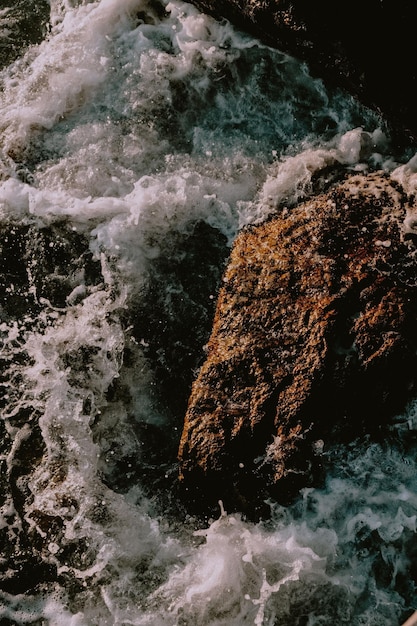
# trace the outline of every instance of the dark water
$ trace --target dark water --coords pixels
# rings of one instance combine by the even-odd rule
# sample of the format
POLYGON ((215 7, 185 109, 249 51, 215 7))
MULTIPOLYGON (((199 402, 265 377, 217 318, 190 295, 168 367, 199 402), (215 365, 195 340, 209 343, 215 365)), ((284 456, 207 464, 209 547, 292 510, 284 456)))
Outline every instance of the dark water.
POLYGON ((193 6, 175 1, 102 0, 98 2, 55 1, 0 4, 1 49, 0 98, 0 296, 1 368, 0 623, 61 626, 148 625, 250 626, 399 625, 417 605, 415 551, 417 501, 415 460, 417 416, 414 404, 392 424, 392 438, 383 445, 361 441, 344 450, 323 449, 329 477, 324 488, 304 490, 292 508, 272 504, 272 519, 256 525, 219 509, 218 520, 191 517, 176 492, 176 450, 189 387, 204 353, 219 282, 233 240, 240 227, 266 219, 282 202, 290 206, 311 192, 315 174, 327 166, 355 171, 383 168, 413 191, 417 183, 412 153, 395 157, 381 119, 340 92, 330 92, 297 61, 199 13, 193 6))

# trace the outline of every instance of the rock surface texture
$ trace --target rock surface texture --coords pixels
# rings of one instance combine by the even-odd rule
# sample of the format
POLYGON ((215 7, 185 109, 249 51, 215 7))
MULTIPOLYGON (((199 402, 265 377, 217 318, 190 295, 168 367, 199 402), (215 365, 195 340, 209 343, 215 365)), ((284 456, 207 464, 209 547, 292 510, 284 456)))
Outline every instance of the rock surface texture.
POLYGON ((10 0, 9 2, 5 1, 0 3, 0 69, 11 63, 21 56, 30 45, 39 44, 45 36, 49 28, 49 24, 51 8, 49 0, 10 0))
POLYGON ((414 31, 416 8, 412 1, 376 0, 341 2, 330 0, 305 1, 301 0, 192 0, 197 7, 217 18, 224 17, 242 29, 250 32, 272 47, 277 47, 306 61, 314 73, 348 90, 369 106, 375 107, 385 115, 395 129, 405 130, 407 135, 417 139, 417 118, 415 114, 415 105, 417 89, 417 72, 414 60, 414 31))
POLYGON ((180 480, 190 499, 213 505, 221 498, 228 509, 249 509, 255 499, 271 495, 284 502, 303 486, 314 483, 320 472, 320 451, 331 442, 350 441, 362 433, 375 434, 399 411, 415 389, 417 367, 417 266, 414 242, 414 199, 407 196, 400 186, 383 173, 352 175, 333 189, 261 225, 247 228, 236 240, 218 300, 212 333, 207 348, 207 357, 193 386, 179 450, 180 480))

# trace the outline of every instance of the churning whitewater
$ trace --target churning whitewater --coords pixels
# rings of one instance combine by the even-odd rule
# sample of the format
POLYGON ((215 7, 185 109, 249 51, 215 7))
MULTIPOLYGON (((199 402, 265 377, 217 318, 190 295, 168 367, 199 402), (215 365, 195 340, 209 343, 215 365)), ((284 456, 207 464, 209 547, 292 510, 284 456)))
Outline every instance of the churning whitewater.
MULTIPOLYGON (((41 42, 24 48, 15 60, 8 59, 0 73, 0 245, 2 252, 0 318, 1 408, 0 624, 67 626, 250 626, 399 625, 415 607, 417 486, 416 457, 417 409, 414 405, 392 426, 392 439, 383 445, 360 440, 345 450, 324 450, 329 475, 322 489, 304 489, 296 503, 286 509, 271 501, 271 519, 255 523, 219 508, 217 520, 191 516, 177 494, 176 452, 190 385, 202 360, 224 265, 236 233, 247 224, 261 222, 282 206, 290 207, 313 191, 315 173, 331 165, 357 172, 375 168, 389 170, 412 191, 417 190, 417 165, 410 154, 395 155, 379 117, 339 91, 331 92, 309 74, 306 66, 178 0, 50 0, 50 21, 41 42)), ((5 3, 0 10, 0 51, 16 45, 13 24, 18 12, 36 13, 36 3, 5 3)))

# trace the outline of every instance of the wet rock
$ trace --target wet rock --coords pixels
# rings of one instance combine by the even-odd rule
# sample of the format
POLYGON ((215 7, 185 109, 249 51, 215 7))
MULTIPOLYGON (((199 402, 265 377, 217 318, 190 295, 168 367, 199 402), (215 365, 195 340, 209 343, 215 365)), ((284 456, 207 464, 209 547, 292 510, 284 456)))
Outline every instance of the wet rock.
MULTIPOLYGON (((24 593, 58 579, 56 560, 49 548, 62 534, 62 520, 31 509, 33 502, 31 483, 34 472, 44 462, 47 449, 40 422, 42 416, 28 382, 22 372, 32 360, 25 347, 26 338, 31 331, 41 334, 71 307, 99 288, 103 281, 100 263, 94 259, 89 247, 89 238, 74 229, 66 220, 60 219, 44 223, 38 218, 29 223, 5 220, 0 223, 0 255, 2 262, 0 270, 0 408, 2 418, 0 422, 0 507, 2 518, 0 533, 0 590, 10 593, 24 593)), ((65 468, 60 464, 56 474, 65 472, 65 468)))
POLYGON ((89 249, 89 242, 84 235, 73 230, 65 220, 58 220, 54 223, 40 227, 35 224, 19 224, 7 221, 0 223, 0 253, 2 260, 2 267, 0 271, 0 314, 2 320, 21 319, 29 314, 36 316, 45 305, 61 308, 83 298, 91 287, 102 282, 100 263, 94 259, 89 249))
POLYGON ((363 432, 375 437, 415 392, 417 357, 417 271, 415 243, 403 223, 417 208, 401 187, 384 174, 353 175, 327 192, 256 227, 250 227, 237 237, 223 281, 205 361, 192 388, 179 451, 180 479, 188 500, 205 509, 222 498, 227 509, 246 509, 270 495, 285 503, 303 486, 314 484, 320 476, 322 451, 330 443, 351 441, 363 432))
POLYGON ((4 67, 18 58, 31 45, 40 43, 45 36, 49 28, 50 8, 50 4, 48 0, 6 0, 0 4, 0 68, 4 67))
POLYGON ((225 17, 242 29, 249 31, 269 45, 286 51, 307 62, 313 72, 330 82, 347 89, 369 106, 375 107, 385 115, 395 128, 405 130, 408 136, 417 137, 417 122, 415 114, 415 98, 417 83, 417 74, 413 52, 414 41, 415 5, 410 1, 398 3, 391 0, 369 0, 365 3, 356 0, 342 3, 329 0, 317 0, 313 2, 297 0, 192 0, 196 6, 218 18, 225 17))
POLYGON ((195 369, 201 364, 201 348, 209 338, 215 305, 214 294, 217 293, 229 250, 225 236, 216 229, 203 221, 199 221, 191 226, 188 233, 171 232, 160 245, 161 251, 150 267, 148 279, 142 289, 137 300, 130 303, 128 324, 132 326, 133 335, 140 344, 154 374, 155 393, 162 393, 161 401, 164 410, 181 420, 185 411, 195 369))

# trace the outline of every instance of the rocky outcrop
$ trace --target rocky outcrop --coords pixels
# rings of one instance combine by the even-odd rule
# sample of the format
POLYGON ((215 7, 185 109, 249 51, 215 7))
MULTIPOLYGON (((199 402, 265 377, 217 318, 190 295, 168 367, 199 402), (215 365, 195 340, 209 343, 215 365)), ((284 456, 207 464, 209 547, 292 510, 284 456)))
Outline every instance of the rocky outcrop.
POLYGON ((11 63, 24 53, 27 48, 31 45, 40 43, 43 39, 49 28, 49 21, 51 8, 48 0, 15 0, 8 2, 2 3, 0 9, 0 68, 1 68, 11 63))
POLYGON ((353 175, 329 191, 256 227, 250 227, 237 237, 219 296, 212 333, 207 346, 207 357, 193 385, 179 451, 180 479, 189 499, 206 507, 222 499, 228 509, 250 509, 255 501, 270 494, 284 502, 301 487, 315 482, 320 474, 321 452, 331 442, 351 441, 361 433, 375 434, 396 414, 415 391, 417 366, 417 270, 413 213, 413 200, 385 174, 353 175))
POLYGON ((272 47, 277 47, 306 61, 314 73, 335 84, 347 89, 369 106, 375 107, 383 113, 395 128, 404 131, 415 140, 417 136, 417 118, 415 114, 415 104, 417 89, 417 72, 413 54, 414 42, 415 4, 407 0, 399 3, 392 0, 375 0, 343 2, 335 2, 331 0, 316 0, 312 2, 300 0, 192 0, 196 6, 218 18, 225 17, 239 27, 250 32, 272 47))

